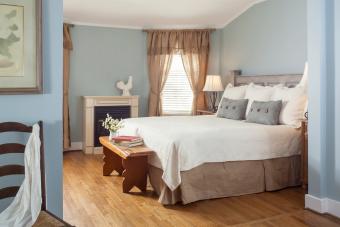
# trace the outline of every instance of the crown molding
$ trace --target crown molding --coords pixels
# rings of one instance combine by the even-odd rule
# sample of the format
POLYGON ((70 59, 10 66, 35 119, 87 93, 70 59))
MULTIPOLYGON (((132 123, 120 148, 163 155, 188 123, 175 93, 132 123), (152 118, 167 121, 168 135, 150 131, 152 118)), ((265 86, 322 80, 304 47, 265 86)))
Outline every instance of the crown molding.
POLYGON ((125 26, 112 24, 98 23, 84 22, 71 20, 66 18, 64 18, 64 23, 67 23, 75 25, 84 26, 96 27, 111 28, 125 29, 138 30, 142 30, 143 28, 144 27, 130 26, 125 26))
POLYGON ((75 21, 65 18, 64 19, 64 23, 65 23, 82 26, 98 27, 109 28, 125 29, 138 30, 145 30, 164 29, 200 29, 211 28, 215 30, 216 26, 208 25, 198 25, 200 24, 194 25, 176 25, 166 26, 158 25, 141 27, 137 26, 126 26, 111 24, 97 23, 85 22, 75 21))

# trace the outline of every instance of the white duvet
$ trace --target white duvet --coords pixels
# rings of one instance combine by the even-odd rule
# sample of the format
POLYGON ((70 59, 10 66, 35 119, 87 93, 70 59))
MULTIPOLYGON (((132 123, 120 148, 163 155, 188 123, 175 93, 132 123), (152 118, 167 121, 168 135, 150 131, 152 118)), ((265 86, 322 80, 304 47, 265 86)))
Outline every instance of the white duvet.
POLYGON ((149 163, 163 170, 163 174, 162 178, 166 184, 171 190, 175 190, 181 183, 180 171, 187 171, 204 163, 215 162, 237 161, 248 160, 260 160, 291 156, 300 154, 301 143, 300 130, 284 125, 270 126, 220 118, 213 116, 177 116, 175 117, 159 117, 137 118, 128 119, 124 120, 124 127, 120 132, 121 135, 137 135, 142 137, 146 145, 155 151, 155 154, 149 158, 149 163))

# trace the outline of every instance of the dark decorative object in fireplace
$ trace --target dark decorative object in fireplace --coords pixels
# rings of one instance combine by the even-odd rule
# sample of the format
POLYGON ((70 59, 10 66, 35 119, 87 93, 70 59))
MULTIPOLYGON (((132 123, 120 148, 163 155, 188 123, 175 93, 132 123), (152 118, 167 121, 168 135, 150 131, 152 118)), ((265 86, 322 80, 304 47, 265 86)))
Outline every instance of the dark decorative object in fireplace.
POLYGON ((108 136, 109 132, 105 129, 102 126, 102 122, 106 117, 107 113, 111 115, 114 119, 123 119, 131 117, 131 107, 129 106, 96 106, 94 109, 94 146, 97 147, 101 146, 99 141, 99 137, 102 136, 108 136))

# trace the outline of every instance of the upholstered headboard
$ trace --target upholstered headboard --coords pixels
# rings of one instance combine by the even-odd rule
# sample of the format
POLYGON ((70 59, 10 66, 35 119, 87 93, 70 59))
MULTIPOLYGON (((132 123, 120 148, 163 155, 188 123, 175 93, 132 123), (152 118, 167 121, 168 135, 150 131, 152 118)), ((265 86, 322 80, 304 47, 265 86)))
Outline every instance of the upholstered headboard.
POLYGON ((279 84, 283 84, 288 87, 295 87, 300 81, 302 77, 302 74, 293 74, 271 75, 242 75, 242 74, 241 70, 232 70, 234 71, 230 71, 230 73, 234 86, 238 86, 252 83, 265 86, 271 86, 279 84))

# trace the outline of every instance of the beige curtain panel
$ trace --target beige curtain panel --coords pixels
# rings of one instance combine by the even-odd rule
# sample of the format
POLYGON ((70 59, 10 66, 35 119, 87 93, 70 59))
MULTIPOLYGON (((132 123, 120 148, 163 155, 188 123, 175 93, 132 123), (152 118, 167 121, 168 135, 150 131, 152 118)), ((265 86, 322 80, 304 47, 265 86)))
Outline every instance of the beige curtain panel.
POLYGON ((161 93, 163 89, 170 69, 173 51, 175 49, 176 41, 176 37, 171 32, 165 31, 154 31, 148 32, 147 41, 147 52, 148 68, 150 85, 149 100, 149 116, 158 116, 162 115, 161 93))
POLYGON ((179 43, 179 47, 181 51, 181 54, 185 71, 186 71, 191 87, 193 94, 193 99, 192 114, 195 114, 197 109, 206 109, 205 95, 203 91, 204 86, 207 73, 209 55, 210 35, 210 31, 194 31, 184 32, 180 34, 179 43))
POLYGON ((70 30, 70 26, 72 25, 64 24, 63 27, 63 145, 64 149, 65 149, 69 148, 71 144, 70 139, 70 133, 69 112, 69 88, 70 68, 70 53, 73 49, 72 38, 71 40, 70 30))
POLYGON ((151 30, 147 32, 147 42, 148 66, 150 84, 149 107, 149 116, 158 116, 162 115, 162 111, 161 94, 164 87, 171 64, 173 54, 180 53, 182 57, 185 70, 186 70, 188 77, 194 96, 192 112, 195 113, 198 108, 203 110, 206 106, 205 97, 202 90, 204 86, 207 69, 209 53, 210 37, 211 30, 151 30))

